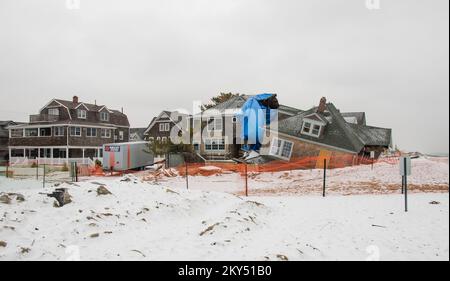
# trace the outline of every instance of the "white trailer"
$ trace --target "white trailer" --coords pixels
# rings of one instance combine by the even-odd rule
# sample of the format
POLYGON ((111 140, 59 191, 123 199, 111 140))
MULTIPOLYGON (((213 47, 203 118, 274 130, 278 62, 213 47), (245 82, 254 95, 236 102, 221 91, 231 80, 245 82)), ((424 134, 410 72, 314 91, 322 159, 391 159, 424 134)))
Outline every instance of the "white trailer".
POLYGON ((154 162, 154 156, 149 150, 148 142, 131 142, 127 143, 121 143, 103 144, 103 166, 104 170, 111 171, 122 171, 143 168, 146 166, 152 165, 154 162))

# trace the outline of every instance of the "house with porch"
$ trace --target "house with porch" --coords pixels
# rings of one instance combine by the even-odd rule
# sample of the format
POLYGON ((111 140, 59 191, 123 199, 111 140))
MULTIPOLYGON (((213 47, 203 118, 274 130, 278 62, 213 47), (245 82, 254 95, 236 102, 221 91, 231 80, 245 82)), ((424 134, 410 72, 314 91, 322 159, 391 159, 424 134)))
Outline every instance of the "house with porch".
POLYGON ((15 125, 18 125, 19 123, 9 120, 7 121, 0 121, 0 162, 9 159, 8 149, 9 143, 9 131, 7 127, 15 125))
POLYGON ((36 161, 52 165, 60 165, 67 164, 70 160, 88 164, 103 157, 102 147, 104 143, 129 142, 130 126, 127 116, 121 111, 111 109, 104 105, 91 104, 79 101, 78 97, 74 96, 71 100, 52 99, 39 110, 38 114, 30 115, 29 123, 8 126, 9 134, 9 157, 12 165, 36 161))

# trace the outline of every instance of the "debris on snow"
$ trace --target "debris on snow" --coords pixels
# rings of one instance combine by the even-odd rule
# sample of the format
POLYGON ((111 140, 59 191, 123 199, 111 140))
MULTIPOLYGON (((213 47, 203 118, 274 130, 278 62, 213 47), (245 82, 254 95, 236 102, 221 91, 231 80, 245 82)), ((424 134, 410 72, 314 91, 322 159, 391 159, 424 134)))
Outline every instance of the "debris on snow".
POLYGON ((0 203, 6 204, 10 204, 11 203, 11 199, 7 194, 4 194, 0 195, 0 203))
POLYGON ((65 188, 57 188, 55 191, 49 194, 45 194, 49 197, 57 199, 56 200, 54 203, 54 207, 62 207, 72 202, 71 197, 67 189, 65 188))
POLYGON ((275 256, 277 257, 277 258, 282 261, 289 261, 288 257, 285 255, 279 254, 275 256))
POLYGON ((97 189, 97 194, 98 196, 103 195, 108 195, 112 194, 106 187, 102 185, 103 186, 99 186, 97 189))

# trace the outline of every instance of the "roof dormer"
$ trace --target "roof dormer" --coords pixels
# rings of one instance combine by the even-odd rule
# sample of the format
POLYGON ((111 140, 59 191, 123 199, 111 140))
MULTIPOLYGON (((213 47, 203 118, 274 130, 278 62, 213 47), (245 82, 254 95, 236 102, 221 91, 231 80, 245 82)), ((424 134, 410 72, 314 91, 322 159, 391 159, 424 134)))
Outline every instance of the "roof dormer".
POLYGON ((328 122, 326 118, 321 116, 317 113, 313 113, 304 117, 301 130, 301 134, 317 138, 320 137, 323 132, 324 129, 328 122))

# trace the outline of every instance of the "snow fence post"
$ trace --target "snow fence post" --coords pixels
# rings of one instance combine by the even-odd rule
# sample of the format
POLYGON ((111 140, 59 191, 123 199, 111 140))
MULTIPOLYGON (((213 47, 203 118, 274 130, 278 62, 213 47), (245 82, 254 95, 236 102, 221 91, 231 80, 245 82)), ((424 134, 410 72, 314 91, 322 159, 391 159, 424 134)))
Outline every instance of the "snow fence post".
POLYGON ((407 160, 405 156, 404 161, 404 187, 405 203, 405 212, 408 212, 407 199, 407 160))
POLYGON ((76 161, 75 163, 75 179, 77 183, 78 181, 78 165, 76 161))
POLYGON ((36 157, 36 180, 38 180, 39 165, 39 161, 36 157))
POLYGON ((247 198, 248 196, 248 170, 247 163, 243 164, 246 166, 244 166, 245 172, 245 194, 247 198))
POLYGON ((402 181, 401 190, 401 194, 404 194, 404 177, 402 174, 402 181))
POLYGON ((6 172, 5 177, 8 178, 9 176, 9 161, 6 161, 6 172))
POLYGON ((43 188, 45 188, 45 178, 46 174, 45 169, 46 169, 46 165, 44 163, 43 168, 43 188))
POLYGON ((326 193, 325 194, 326 190, 325 192, 326 186, 326 167, 327 161, 325 157, 324 161, 323 174, 323 197, 325 197, 326 193))
POLYGON ((188 170, 188 164, 185 159, 185 166, 186 182, 186 189, 189 190, 189 185, 188 170))

